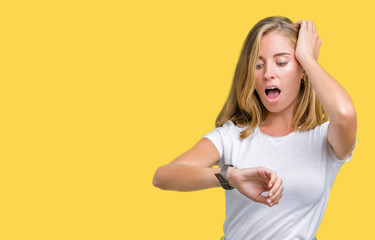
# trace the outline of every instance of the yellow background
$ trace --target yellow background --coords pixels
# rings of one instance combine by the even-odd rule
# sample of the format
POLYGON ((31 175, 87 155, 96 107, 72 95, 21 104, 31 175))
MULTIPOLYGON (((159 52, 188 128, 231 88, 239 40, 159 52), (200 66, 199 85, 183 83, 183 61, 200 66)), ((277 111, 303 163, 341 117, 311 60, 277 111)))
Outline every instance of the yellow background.
POLYGON ((251 27, 262 18, 273 15, 284 15, 294 20, 309 19, 314 21, 323 42, 319 59, 320 64, 345 87, 353 99, 358 115, 358 142, 352 161, 342 167, 334 184, 326 212, 317 235, 318 239, 373 239, 374 194, 373 123, 374 61, 373 8, 369 1, 221 1, 108 1, 11 1, 1 3, 0 72, 1 141, 0 146, 0 239, 219 239, 222 234, 222 225, 225 217, 224 192, 220 188, 188 193, 162 191, 152 186, 152 178, 157 167, 166 164, 190 148, 204 135, 214 129, 214 121, 226 99, 243 42, 251 27))

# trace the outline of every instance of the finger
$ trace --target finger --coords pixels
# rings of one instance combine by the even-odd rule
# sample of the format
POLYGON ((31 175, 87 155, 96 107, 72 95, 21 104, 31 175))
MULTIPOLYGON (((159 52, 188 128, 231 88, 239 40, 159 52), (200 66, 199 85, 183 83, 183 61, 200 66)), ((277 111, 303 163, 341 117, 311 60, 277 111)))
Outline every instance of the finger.
POLYGON ((271 207, 276 204, 269 199, 267 199, 267 204, 270 208, 271 207))
POLYGON ((274 203, 275 201, 275 203, 279 201, 283 194, 284 187, 282 185, 280 188, 280 193, 279 191, 276 195, 278 196, 273 200, 274 203))
POLYGON ((280 194, 280 196, 274 201, 274 205, 279 204, 279 202, 282 196, 282 194, 280 194))
POLYGON ((268 185, 270 180, 270 171, 272 171, 264 167, 259 167, 258 172, 257 172, 259 180, 262 184, 265 189, 268 189, 268 185))
POLYGON ((275 195, 274 194, 275 198, 268 198, 267 201, 268 205, 274 205, 278 204, 280 199, 281 199, 282 195, 282 189, 280 192, 275 195))
POLYGON ((282 187, 282 179, 280 178, 279 177, 273 186, 269 191, 268 196, 271 197, 272 200, 274 200, 280 192, 280 188, 282 187))
POLYGON ((299 27, 301 24, 301 20, 294 23, 294 24, 299 27))
POLYGON ((313 25, 312 27, 313 24, 311 20, 308 20, 307 23, 307 30, 309 31, 313 31, 313 25))
POLYGON ((299 21, 300 29, 305 29, 306 30, 307 28, 307 24, 306 20, 301 20, 299 21))
POLYGON ((263 188, 266 189, 268 189, 267 185, 268 187, 269 178, 266 173, 264 168, 262 167, 260 167, 257 172, 258 178, 259 183, 261 183, 263 188))
POLYGON ((274 194, 270 198, 272 202, 276 202, 279 198, 280 200, 280 196, 281 196, 284 189, 284 188, 281 184, 280 186, 274 194))
MULTIPOLYGON (((273 171, 264 167, 260 167, 259 170, 260 170, 258 173, 260 178, 260 182, 261 182, 265 190, 270 188, 277 178, 276 173, 273 171)), ((255 201, 261 203, 268 205, 270 207, 274 205, 275 204, 271 202, 267 202, 268 198, 267 197, 262 195, 263 194, 259 194, 255 201)))
POLYGON ((316 25, 312 22, 311 21, 312 25, 312 28, 315 33, 316 31, 316 25))
POLYGON ((269 205, 269 203, 267 201, 267 197, 264 196, 260 194, 255 200, 255 202, 263 203, 264 204, 269 205))
POLYGON ((270 207, 271 207, 275 204, 274 203, 271 198, 266 198, 266 204, 270 207))
POLYGON ((268 184, 268 189, 270 189, 274 184, 277 180, 277 176, 275 172, 271 170, 266 169, 269 171, 265 171, 265 172, 269 179, 268 184))
POLYGON ((270 180, 269 188, 269 192, 273 193, 274 195, 276 191, 279 188, 282 183, 282 179, 276 175, 276 174, 275 172, 274 178, 272 179, 272 183, 270 180))

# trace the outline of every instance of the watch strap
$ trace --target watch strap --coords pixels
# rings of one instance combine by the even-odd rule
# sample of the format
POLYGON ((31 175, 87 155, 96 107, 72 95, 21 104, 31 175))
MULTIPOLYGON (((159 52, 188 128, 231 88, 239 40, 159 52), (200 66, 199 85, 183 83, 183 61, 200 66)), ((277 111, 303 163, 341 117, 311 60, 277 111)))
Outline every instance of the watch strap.
POLYGON ((218 179, 222 187, 227 190, 231 190, 234 188, 230 186, 227 180, 227 176, 226 178, 228 168, 234 166, 231 164, 227 164, 222 167, 220 173, 216 173, 215 175, 218 179))

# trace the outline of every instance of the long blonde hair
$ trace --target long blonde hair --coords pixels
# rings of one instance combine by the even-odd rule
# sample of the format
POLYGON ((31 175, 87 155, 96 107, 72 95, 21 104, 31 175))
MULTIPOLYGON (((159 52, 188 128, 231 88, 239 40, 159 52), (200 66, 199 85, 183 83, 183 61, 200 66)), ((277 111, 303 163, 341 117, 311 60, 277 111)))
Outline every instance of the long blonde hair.
MULTIPOLYGON (((250 31, 245 40, 236 68, 230 92, 228 97, 222 109, 216 119, 215 126, 220 127, 228 120, 241 127, 249 127, 241 132, 241 139, 247 138, 260 123, 265 120, 267 109, 263 106, 255 89, 255 69, 259 54, 259 47, 261 38, 266 34, 272 31, 276 31, 289 39, 290 42, 294 48, 296 47, 299 29, 291 20, 285 17, 274 16, 263 19, 256 24, 250 31)), ((298 102, 295 110, 295 114, 293 120, 293 126, 295 130, 305 130, 312 129, 328 120, 328 118, 307 76, 302 80, 298 102)))

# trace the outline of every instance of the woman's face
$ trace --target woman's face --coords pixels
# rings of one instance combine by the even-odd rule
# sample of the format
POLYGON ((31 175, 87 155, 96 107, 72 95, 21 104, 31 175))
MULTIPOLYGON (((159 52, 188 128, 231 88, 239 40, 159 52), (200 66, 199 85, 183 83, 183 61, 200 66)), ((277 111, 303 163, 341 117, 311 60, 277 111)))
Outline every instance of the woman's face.
POLYGON ((269 112, 281 112, 289 110, 293 112, 296 106, 300 89, 301 80, 303 76, 303 69, 295 57, 295 50, 287 38, 275 31, 273 31, 263 36, 260 42, 259 59, 257 60, 255 74, 255 88, 263 104, 269 112))

